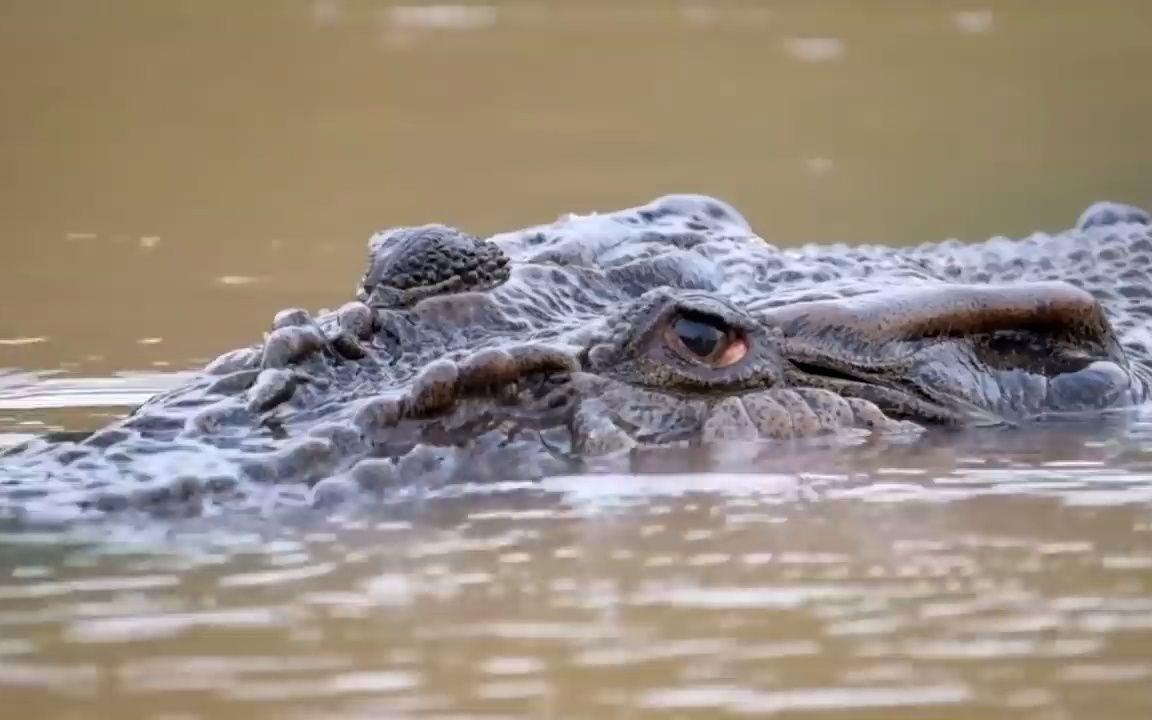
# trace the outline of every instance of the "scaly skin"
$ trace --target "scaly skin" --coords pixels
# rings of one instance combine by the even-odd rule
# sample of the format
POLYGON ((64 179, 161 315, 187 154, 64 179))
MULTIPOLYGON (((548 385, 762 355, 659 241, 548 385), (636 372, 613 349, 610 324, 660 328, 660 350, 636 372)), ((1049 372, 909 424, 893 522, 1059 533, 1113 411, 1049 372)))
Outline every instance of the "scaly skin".
POLYGON ((840 432, 904 432, 921 426, 1022 421, 1049 413, 1090 411, 1142 402, 1148 394, 1152 243, 1147 213, 1127 206, 1099 203, 1069 232, 968 245, 951 242, 909 248, 822 246, 780 251, 757 236, 735 209, 713 198, 681 194, 606 215, 575 216, 484 240, 438 225, 388 230, 373 237, 356 301, 315 317, 299 309, 281 311, 261 344, 222 355, 187 385, 151 399, 132 415, 78 442, 35 441, 0 459, 0 516, 71 517, 133 508, 164 514, 194 514, 279 501, 323 504, 396 490, 455 482, 532 478, 578 468, 587 460, 647 446, 784 439, 840 432))

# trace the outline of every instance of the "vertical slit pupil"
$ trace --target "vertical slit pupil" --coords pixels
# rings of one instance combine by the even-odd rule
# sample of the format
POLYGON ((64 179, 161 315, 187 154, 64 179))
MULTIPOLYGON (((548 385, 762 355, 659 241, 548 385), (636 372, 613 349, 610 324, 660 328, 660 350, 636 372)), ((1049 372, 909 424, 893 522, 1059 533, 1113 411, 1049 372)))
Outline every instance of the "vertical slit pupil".
POLYGON ((686 316, 680 316, 674 323, 674 330, 681 343, 691 352, 701 357, 706 357, 714 353, 726 335, 725 331, 719 327, 715 321, 709 318, 686 316))

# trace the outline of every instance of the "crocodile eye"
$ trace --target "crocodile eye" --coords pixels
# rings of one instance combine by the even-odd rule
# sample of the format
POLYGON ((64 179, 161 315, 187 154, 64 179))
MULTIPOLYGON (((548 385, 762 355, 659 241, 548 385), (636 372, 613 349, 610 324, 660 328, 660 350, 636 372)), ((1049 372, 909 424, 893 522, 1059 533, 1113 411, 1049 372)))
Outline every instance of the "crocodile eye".
POLYGON ((702 363, 717 367, 725 367, 740 361, 747 353, 747 344, 741 335, 722 320, 709 315, 681 312, 671 318, 665 329, 665 342, 680 356, 692 362, 702 363))

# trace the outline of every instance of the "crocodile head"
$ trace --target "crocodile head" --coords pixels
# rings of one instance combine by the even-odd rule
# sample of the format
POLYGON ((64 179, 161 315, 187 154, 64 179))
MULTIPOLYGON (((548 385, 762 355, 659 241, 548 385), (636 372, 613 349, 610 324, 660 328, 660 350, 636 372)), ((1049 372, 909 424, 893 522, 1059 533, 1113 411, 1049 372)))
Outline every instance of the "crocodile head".
POLYGON ((612 214, 562 217, 557 222, 482 239, 443 225, 393 229, 373 236, 356 300, 330 312, 282 311, 261 344, 222 355, 186 386, 155 397, 127 418, 76 443, 34 443, 3 460, 0 471, 12 478, 0 492, 0 508, 52 507, 102 511, 132 507, 199 512, 238 500, 267 497, 321 503, 407 487, 538 476, 646 447, 768 441, 830 433, 903 432, 916 427, 1025 420, 1046 413, 1093 410, 1130 403, 1144 393, 1101 307, 1089 292, 1059 281, 965 285, 948 268, 893 249, 880 254, 846 248, 781 251, 758 238, 735 209, 711 197, 678 195, 612 214))

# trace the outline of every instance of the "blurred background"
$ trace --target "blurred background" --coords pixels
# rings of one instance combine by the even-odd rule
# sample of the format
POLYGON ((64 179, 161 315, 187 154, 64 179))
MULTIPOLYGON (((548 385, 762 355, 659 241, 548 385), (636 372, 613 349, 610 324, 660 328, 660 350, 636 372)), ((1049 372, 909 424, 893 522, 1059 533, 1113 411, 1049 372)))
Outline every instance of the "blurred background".
MULTIPOLYGON (((924 241, 1061 230, 1099 198, 1152 206, 1152 3, 1148 0, 567 0, 440 4, 375 0, 0 0, 0 446, 54 427, 97 427, 218 353, 259 340, 278 309, 334 307, 352 297, 372 231, 397 224, 449 222, 481 235, 551 221, 563 213, 621 209, 669 192, 711 193, 736 205, 770 243, 924 241)), ((346 521, 238 518, 235 527, 141 529, 119 517, 89 544, 0 530, 0 695, 15 718, 97 718, 686 718, 1148 720, 1152 711, 1152 421, 1121 427, 1105 422, 1026 434, 997 431, 906 445, 897 440, 768 457, 750 474, 742 455, 729 461, 740 473, 575 476, 530 488, 490 488, 346 521)))
MULTIPOLYGON (((914 242, 1062 229, 1095 199, 1152 203, 1152 98, 1145 90, 1152 66, 1152 3, 1137 0, 569 0, 444 4, 349 0, 276 0, 267 2, 6 0, 0 6, 0 123, 0 367, 90 377, 145 370, 177 371, 259 338, 277 309, 332 307, 348 299, 362 269, 368 235, 383 226, 438 221, 483 234, 549 221, 564 212, 617 209, 669 192, 707 192, 736 204, 768 240, 779 245, 824 241, 914 242)), ((30 375, 8 373, 8 393, 56 392, 30 375)))

